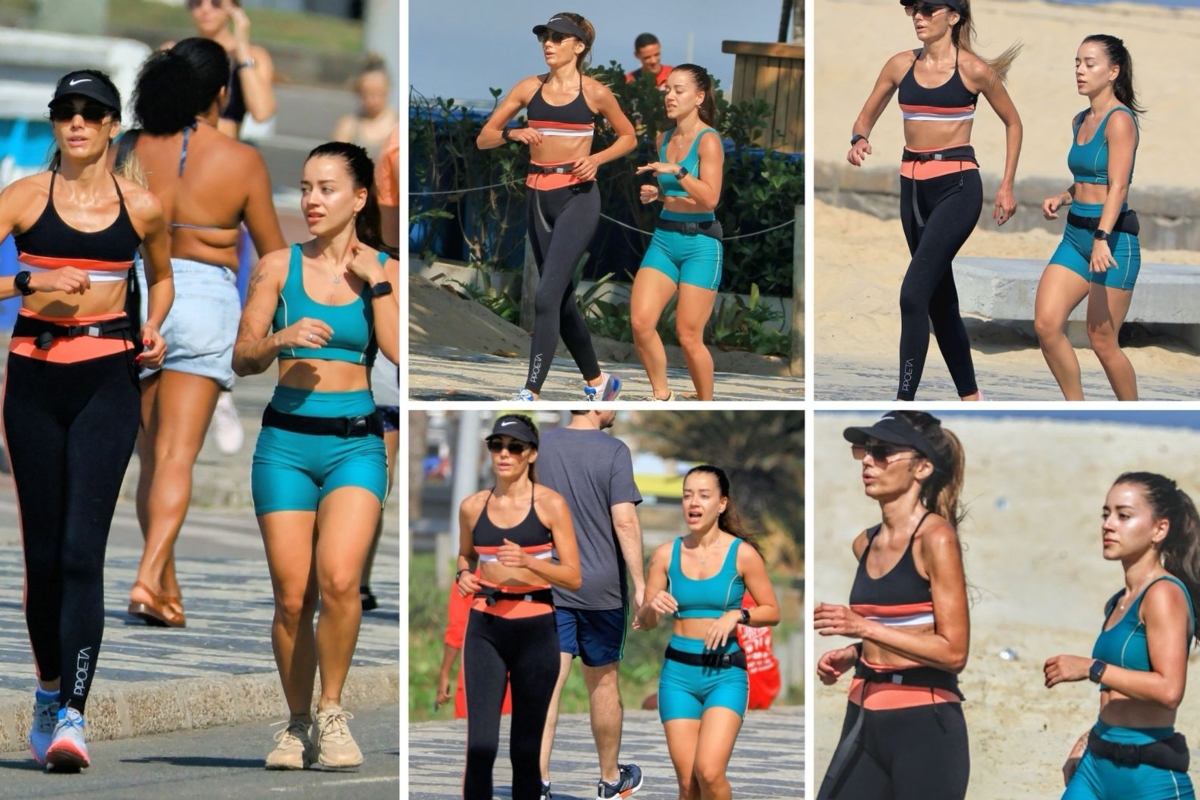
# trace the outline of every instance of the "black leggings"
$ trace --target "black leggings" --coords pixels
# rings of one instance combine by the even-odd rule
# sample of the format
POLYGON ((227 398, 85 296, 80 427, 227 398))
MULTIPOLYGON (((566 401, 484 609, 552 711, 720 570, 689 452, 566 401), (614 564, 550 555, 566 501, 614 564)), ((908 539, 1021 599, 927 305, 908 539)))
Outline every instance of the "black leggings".
POLYGON ((103 565, 110 525, 139 424, 140 404, 132 351, 63 365, 9 354, 3 409, 3 422, 19 507, 25 562, 25 615, 39 678, 46 683, 61 677, 60 702, 83 712, 94 675, 104 627, 103 565))
POLYGON ((842 733, 843 739, 848 735, 859 714, 865 714, 856 747, 838 776, 825 776, 817 800, 959 800, 966 797, 969 778, 970 762, 967 729, 960 703, 941 703, 889 710, 866 710, 854 703, 849 702, 842 733))
POLYGON ((952 272, 952 261, 978 222, 982 207, 982 188, 978 169, 967 169, 959 172, 918 181, 901 177, 901 219, 911 258, 901 287, 900 304, 901 313, 900 368, 897 398, 913 401, 922 375, 928 349, 930 323, 960 398, 974 394, 977 389, 969 341, 960 313, 957 293, 952 272))
POLYGON ((541 795, 540 750, 545 719, 560 670, 559 642, 554 613, 510 619, 472 609, 466 629, 462 657, 468 724, 467 759, 463 794, 464 800, 493 800, 493 767, 499 746, 500 717, 507 683, 511 683, 512 715, 509 747, 513 773, 512 800, 539 800, 541 795))
POLYGON ((597 228, 600 212, 600 194, 595 180, 546 191, 529 189, 527 199, 527 226, 539 276, 535 300, 535 318, 528 375, 525 388, 539 394, 561 337, 586 380, 593 380, 601 374, 588 329, 575 297, 574 273, 597 228))

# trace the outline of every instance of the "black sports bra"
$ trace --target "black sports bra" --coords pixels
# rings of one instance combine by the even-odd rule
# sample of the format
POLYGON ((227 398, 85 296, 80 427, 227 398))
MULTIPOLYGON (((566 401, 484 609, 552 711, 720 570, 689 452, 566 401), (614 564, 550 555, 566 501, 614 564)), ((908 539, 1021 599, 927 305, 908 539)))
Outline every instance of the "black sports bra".
POLYGON ((937 87, 929 88, 920 85, 915 79, 914 70, 921 51, 914 51, 916 57, 899 85, 898 102, 905 121, 961 121, 973 119, 978 95, 970 92, 962 81, 958 67, 958 52, 956 48, 955 55, 955 68, 950 78, 937 87))
POLYGON ((863 616, 890 626, 911 626, 932 624, 934 620, 930 583, 917 572, 912 552, 916 534, 929 512, 925 513, 917 525, 901 558, 892 569, 878 578, 873 578, 866 572, 866 563, 871 545, 881 526, 877 525, 866 532, 868 543, 860 559, 850 597, 850 609, 863 616))
POLYGON ((479 518, 476 522, 472 534, 472 540, 481 562, 497 560, 496 552, 506 539, 516 544, 535 558, 551 558, 554 554, 552 533, 537 516, 531 487, 531 502, 529 511, 525 518, 515 526, 508 528, 498 527, 489 517, 487 511, 492 494, 490 493, 479 518))
POLYGON ((595 114, 588 106, 583 91, 581 74, 578 94, 573 100, 562 106, 550 105, 542 96, 545 80, 527 105, 527 115, 529 126, 545 136, 587 137, 593 135, 595 114))

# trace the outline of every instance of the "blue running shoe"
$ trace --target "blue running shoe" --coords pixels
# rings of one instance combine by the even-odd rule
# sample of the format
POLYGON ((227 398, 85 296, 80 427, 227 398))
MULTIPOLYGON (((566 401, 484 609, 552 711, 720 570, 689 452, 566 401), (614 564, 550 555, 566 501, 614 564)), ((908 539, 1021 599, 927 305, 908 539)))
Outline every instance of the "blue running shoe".
POLYGON ((602 780, 598 781, 597 788, 597 800, 610 800, 614 798, 624 798, 636 792, 642 787, 643 777, 641 769, 635 763, 626 765, 618 765, 619 771, 619 780, 615 783, 608 783, 602 780))
POLYGON ((535 402, 537 399, 531 391, 526 388, 522 388, 521 390, 513 394, 510 398, 510 400, 520 402, 535 402))
POLYGON ((605 401, 612 401, 618 399, 622 386, 622 381, 618 375, 601 372, 602 382, 597 386, 584 385, 585 399, 590 402, 605 401))
POLYGON ((59 692, 45 692, 39 688, 35 693, 35 699, 32 722, 29 739, 30 752, 37 763, 42 764, 46 763, 46 752, 52 741, 57 722, 59 707, 59 692))
POLYGON ((46 752, 47 769, 65 772, 76 772, 89 766, 90 762, 84 733, 85 721, 82 715, 75 709, 68 707, 59 709, 52 741, 46 752))

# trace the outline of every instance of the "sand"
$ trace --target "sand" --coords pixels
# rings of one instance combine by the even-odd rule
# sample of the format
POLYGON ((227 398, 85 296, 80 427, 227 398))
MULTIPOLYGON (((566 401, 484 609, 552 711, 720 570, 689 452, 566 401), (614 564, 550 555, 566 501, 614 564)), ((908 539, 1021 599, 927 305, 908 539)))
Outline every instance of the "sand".
MULTIPOLYGON (((1043 688, 1041 666, 1049 656, 1064 653, 1088 656, 1102 621, 1103 603, 1124 584, 1121 566, 1102 560, 1098 514, 1113 479, 1124 470, 1145 469, 1171 475, 1195 498, 1200 497, 1200 462, 1178 456, 1200 448, 1200 432, 1103 423, 951 417, 945 422, 964 443, 968 467, 963 495, 970 513, 960 531, 964 543, 966 576, 974 591, 970 661, 961 678, 972 757, 971 800, 1009 800, 1016 797, 1057 797, 1062 790, 1060 767, 1075 740, 1093 723, 1099 707, 1096 689, 1087 681, 1043 688), (1017 660, 1005 661, 997 655, 1005 648, 1016 650, 1017 660)), ((813 459, 816 495, 812 573, 814 602, 847 603, 856 565, 850 547, 856 533, 879 520, 878 505, 862 494, 858 468, 840 434, 846 425, 869 424, 877 415, 816 413, 813 459)), ((841 729, 848 679, 831 688, 815 680, 814 787, 819 786, 841 729)), ((1194 743, 1200 735, 1200 658, 1193 654, 1189 670, 1192 681, 1178 714, 1179 727, 1194 743)), ((849 640, 817 636, 814 657, 849 640)))

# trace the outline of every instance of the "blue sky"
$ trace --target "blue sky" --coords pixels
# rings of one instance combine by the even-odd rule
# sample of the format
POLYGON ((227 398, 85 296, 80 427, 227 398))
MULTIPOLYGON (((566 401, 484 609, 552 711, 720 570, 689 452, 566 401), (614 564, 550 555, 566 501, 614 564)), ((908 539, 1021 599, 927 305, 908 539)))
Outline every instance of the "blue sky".
POLYGON ((508 91, 518 81, 544 69, 540 48, 530 29, 560 11, 572 11, 588 17, 598 32, 592 54, 592 65, 606 65, 614 59, 630 70, 638 65, 632 54, 634 38, 642 32, 652 32, 661 40, 664 63, 675 65, 689 60, 705 67, 717 77, 723 89, 730 90, 735 56, 721 52, 722 40, 772 42, 777 39, 782 3, 777 0, 746 0, 736 3, 707 0, 615 0, 574 2, 555 0, 409 0, 409 82, 415 90, 426 96, 451 97, 459 101, 490 101, 490 86, 508 91))

